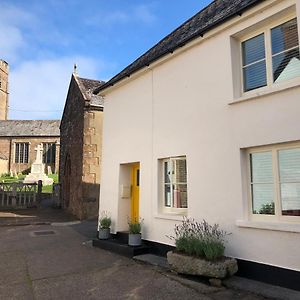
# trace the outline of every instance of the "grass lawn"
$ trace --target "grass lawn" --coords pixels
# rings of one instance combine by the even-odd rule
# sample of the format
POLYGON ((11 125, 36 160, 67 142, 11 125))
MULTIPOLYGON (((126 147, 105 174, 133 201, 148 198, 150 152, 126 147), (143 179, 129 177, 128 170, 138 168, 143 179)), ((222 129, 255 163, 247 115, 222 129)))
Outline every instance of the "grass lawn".
MULTIPOLYGON (((13 177, 6 175, 7 176, 4 175, 0 176, 0 182, 9 183, 17 182, 22 181, 25 177, 27 175, 20 175, 17 177, 13 177)), ((53 187, 53 185, 42 186, 42 193, 52 193, 53 187)), ((47 176, 53 179, 54 183, 58 183, 58 174, 51 174, 47 176)))

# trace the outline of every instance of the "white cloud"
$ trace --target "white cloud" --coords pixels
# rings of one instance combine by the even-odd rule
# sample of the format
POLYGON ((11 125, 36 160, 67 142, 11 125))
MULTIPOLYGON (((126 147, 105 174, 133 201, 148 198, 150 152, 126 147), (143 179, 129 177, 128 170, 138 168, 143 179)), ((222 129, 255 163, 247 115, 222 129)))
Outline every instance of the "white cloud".
POLYGON ((31 14, 27 12, 22 10, 15 6, 4 2, 3 1, 0 5, 1 16, 0 21, 0 40, 2 41, 0 44, 0 53, 2 58, 10 62, 13 62, 17 60, 19 55, 20 50, 26 46, 26 42, 24 36, 24 31, 36 27, 37 23, 37 19, 31 14))
POLYGON ((95 12, 86 19, 86 25, 100 26, 109 27, 120 24, 124 24, 141 22, 147 24, 151 24, 156 21, 156 17, 153 13, 150 5, 138 5, 134 7, 131 7, 127 10, 122 11, 120 10, 105 12, 95 13, 95 12))
POLYGON ((15 69, 11 70, 10 79, 10 111, 9 115, 10 119, 59 119, 61 117, 72 72, 74 63, 76 63, 78 67, 79 76, 96 79, 97 73, 104 69, 106 64, 86 57, 66 57, 52 60, 34 61, 24 62, 15 69), (18 110, 24 110, 29 112, 16 111, 18 110))

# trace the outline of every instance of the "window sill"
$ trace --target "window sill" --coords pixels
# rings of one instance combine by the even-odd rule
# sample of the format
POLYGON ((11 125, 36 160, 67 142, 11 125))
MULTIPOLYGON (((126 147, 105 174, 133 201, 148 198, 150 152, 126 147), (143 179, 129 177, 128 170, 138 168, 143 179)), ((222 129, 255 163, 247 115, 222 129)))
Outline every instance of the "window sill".
POLYGON ((230 105, 237 104, 242 102, 256 99, 264 96, 273 94, 300 86, 300 79, 298 78, 288 82, 275 84, 269 87, 265 87, 257 90, 258 91, 252 91, 247 93, 240 97, 235 99, 235 100, 228 103, 230 105))
POLYGON ((188 215, 185 213, 164 213, 160 214, 157 214, 153 217, 157 219, 162 219, 178 221, 182 221, 184 216, 188 215))
POLYGON ((237 226, 243 228, 250 228, 266 230, 280 231, 289 232, 300 233, 300 224, 298 223, 287 223, 267 222, 251 221, 241 220, 237 220, 236 223, 237 226))

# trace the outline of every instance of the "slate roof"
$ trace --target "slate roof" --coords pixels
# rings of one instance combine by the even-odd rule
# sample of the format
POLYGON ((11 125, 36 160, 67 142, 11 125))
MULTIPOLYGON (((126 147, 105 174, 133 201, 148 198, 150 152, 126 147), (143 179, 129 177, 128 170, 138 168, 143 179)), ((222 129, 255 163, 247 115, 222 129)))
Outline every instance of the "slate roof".
POLYGON ((223 23, 233 17, 242 13, 246 10, 255 5, 266 0, 215 0, 205 8, 192 17, 171 33, 164 38, 153 47, 106 83, 95 89, 94 93, 98 93, 102 90, 114 84, 135 72, 149 65, 155 61, 169 53, 171 53, 176 49, 183 46, 194 39, 204 34, 213 28, 223 23))
POLYGON ((95 80, 83 78, 76 76, 76 78, 78 81, 80 89, 84 96, 87 101, 89 101, 88 105, 92 106, 103 107, 103 101, 102 97, 98 96, 96 96, 93 92, 95 89, 101 87, 106 82, 99 80, 95 80))
POLYGON ((41 136, 58 137, 60 136, 60 132, 59 128, 60 124, 60 120, 4 120, 0 121, 0 137, 19 137, 24 136, 28 137, 41 136))

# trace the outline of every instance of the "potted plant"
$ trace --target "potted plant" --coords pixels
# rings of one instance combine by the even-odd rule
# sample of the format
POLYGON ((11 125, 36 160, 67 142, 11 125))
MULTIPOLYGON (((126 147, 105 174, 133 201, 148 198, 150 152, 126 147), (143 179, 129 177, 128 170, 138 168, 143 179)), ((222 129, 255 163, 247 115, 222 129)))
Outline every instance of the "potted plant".
POLYGON ((108 239, 110 238, 110 234, 111 218, 107 213, 108 212, 102 212, 101 216, 99 220, 99 236, 98 234, 99 239, 108 239))
POLYGON ((175 236, 168 237, 175 241, 176 250, 168 252, 167 255, 168 263, 174 271, 184 274, 205 276, 211 278, 223 279, 236 273, 238 269, 236 260, 232 258, 226 257, 224 255, 225 245, 225 236, 229 234, 225 231, 220 229, 218 224, 210 225, 204 220, 201 222, 196 222, 194 219, 184 218, 180 225, 175 225, 175 236))
POLYGON ((141 237, 142 220, 137 220, 133 221, 130 221, 128 222, 129 228, 128 245, 131 246, 140 246, 142 242, 141 237))

